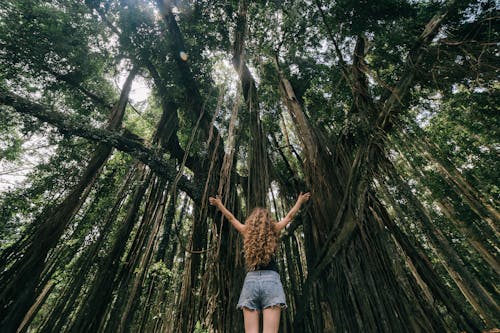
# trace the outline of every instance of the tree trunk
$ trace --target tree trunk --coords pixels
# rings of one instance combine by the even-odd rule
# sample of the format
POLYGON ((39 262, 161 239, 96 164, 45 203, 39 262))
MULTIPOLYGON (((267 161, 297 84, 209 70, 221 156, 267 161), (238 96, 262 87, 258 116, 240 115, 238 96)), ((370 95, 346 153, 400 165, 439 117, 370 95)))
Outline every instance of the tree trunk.
POLYGON ((117 234, 111 249, 100 263, 88 293, 85 298, 82 305, 70 326, 70 330, 79 331, 97 332, 101 323, 106 314, 106 310, 111 301, 115 278, 121 263, 121 258, 124 252, 129 237, 136 220, 143 197, 150 183, 152 176, 151 172, 145 170, 143 165, 138 173, 139 184, 135 188, 133 195, 131 199, 132 201, 122 225, 118 229, 117 234))
POLYGON ((498 306, 477 280, 465 267, 462 261, 441 232, 441 231, 434 227, 428 213, 417 198, 415 198, 409 187, 393 170, 391 173, 392 178, 397 182, 397 186, 403 189, 399 192, 401 196, 405 195, 411 206, 415 206, 415 211, 418 218, 416 221, 420 222, 424 231, 429 237, 430 243, 439 257, 443 265, 466 299, 472 306, 486 321, 489 326, 494 325, 495 317, 494 313, 498 311, 498 306))
MULTIPOLYGON (((11 266, 1 265, 10 269, 1 272, 0 281, 2 281, 3 289, 0 295, 1 304, 0 317, 3 318, 0 324, 8 333, 16 330, 27 311, 33 303, 39 291, 38 280, 44 267, 44 262, 49 251, 54 248, 67 226, 86 198, 83 194, 88 192, 109 156, 113 148, 104 144, 100 144, 83 172, 79 181, 63 201, 49 212, 45 212, 39 221, 37 221, 35 229, 31 235, 26 235, 21 246, 22 252, 17 252, 16 257, 11 262, 11 266)), ((108 125, 108 130, 114 130, 121 124, 127 103, 132 82, 138 70, 134 68, 130 73, 125 83, 119 100, 113 109, 108 125)))
POLYGON ((403 131, 402 134, 406 142, 410 143, 413 147, 435 166, 444 179, 450 186, 454 190, 466 201, 469 206, 477 215, 481 220, 486 222, 496 236, 499 234, 498 225, 500 222, 500 213, 482 197, 482 196, 462 175, 446 158, 439 158, 438 147, 434 144, 428 142, 422 130, 415 124, 414 129, 418 129, 420 135, 420 139, 416 140, 403 131))

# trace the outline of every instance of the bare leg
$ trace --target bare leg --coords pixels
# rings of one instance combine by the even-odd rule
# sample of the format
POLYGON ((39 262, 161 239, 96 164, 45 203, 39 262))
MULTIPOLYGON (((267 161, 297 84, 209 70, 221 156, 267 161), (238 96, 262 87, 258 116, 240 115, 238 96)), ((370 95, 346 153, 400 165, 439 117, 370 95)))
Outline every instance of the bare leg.
POLYGON ((279 306, 275 306, 263 310, 263 333, 277 333, 279 328, 280 318, 281 309, 279 306))
POLYGON ((245 333, 259 333, 259 311, 255 310, 250 310, 247 308, 243 308, 244 322, 245 329, 245 333))

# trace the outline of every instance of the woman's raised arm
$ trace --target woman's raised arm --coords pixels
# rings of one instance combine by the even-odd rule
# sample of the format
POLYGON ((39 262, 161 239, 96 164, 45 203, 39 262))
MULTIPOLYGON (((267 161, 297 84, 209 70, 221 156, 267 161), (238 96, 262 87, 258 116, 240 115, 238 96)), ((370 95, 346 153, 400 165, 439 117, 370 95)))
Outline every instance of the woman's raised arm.
POLYGON ((284 228, 291 222, 299 210, 302 204, 310 199, 311 194, 309 193, 311 192, 304 193, 300 192, 300 193, 295 204, 285 217, 280 221, 276 224, 276 227, 277 231, 281 231, 284 228))
POLYGON ((217 207, 221 212, 229 221, 237 231, 243 234, 246 228, 246 226, 236 219, 234 215, 223 205, 221 200, 219 196, 214 197, 209 197, 209 203, 212 205, 217 207))

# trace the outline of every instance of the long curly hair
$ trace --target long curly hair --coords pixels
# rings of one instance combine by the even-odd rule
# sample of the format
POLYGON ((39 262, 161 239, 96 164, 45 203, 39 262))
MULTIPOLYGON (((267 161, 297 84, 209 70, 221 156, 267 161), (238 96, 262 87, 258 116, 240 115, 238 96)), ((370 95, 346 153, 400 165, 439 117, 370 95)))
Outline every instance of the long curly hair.
POLYGON ((277 248, 279 235, 275 225, 276 221, 273 220, 268 210, 264 208, 258 207, 253 209, 251 213, 246 219, 245 224, 247 227, 244 238, 244 252, 245 262, 248 270, 251 271, 255 270, 256 266, 269 263, 277 248))

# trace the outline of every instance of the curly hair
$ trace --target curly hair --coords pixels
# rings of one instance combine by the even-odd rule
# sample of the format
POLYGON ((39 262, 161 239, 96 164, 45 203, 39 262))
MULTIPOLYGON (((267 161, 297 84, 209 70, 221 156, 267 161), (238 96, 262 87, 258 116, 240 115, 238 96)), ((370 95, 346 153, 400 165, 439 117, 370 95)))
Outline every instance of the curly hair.
POLYGON ((276 221, 272 220, 269 212, 266 208, 256 207, 246 219, 245 224, 247 227, 244 238, 244 252, 245 262, 248 270, 251 271, 255 270, 256 266, 269 263, 276 250, 278 243, 278 232, 275 227, 276 221))

